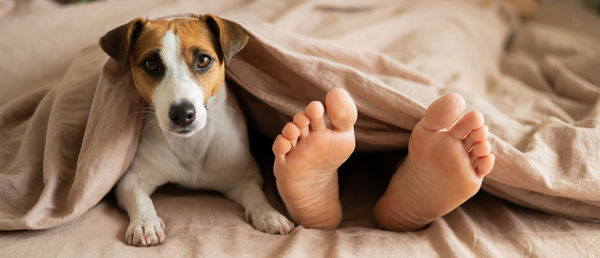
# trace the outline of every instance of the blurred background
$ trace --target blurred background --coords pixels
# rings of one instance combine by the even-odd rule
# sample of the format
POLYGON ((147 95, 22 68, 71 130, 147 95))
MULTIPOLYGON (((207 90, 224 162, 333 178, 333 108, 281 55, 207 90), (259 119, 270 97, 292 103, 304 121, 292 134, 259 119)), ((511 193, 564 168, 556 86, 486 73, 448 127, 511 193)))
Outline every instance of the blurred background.
MULTIPOLYGON (((127 1, 125 0, 0 0, 0 17, 4 16, 20 14, 37 11, 49 8, 56 8, 62 5, 68 5, 85 4, 90 2, 107 1, 127 1)), ((534 12, 538 5, 546 5, 570 3, 580 5, 600 13, 600 0, 523 0, 504 0, 511 3, 520 14, 526 16, 531 14, 534 12)), ((284 1, 272 1, 273 3, 278 2, 286 2, 284 1)))

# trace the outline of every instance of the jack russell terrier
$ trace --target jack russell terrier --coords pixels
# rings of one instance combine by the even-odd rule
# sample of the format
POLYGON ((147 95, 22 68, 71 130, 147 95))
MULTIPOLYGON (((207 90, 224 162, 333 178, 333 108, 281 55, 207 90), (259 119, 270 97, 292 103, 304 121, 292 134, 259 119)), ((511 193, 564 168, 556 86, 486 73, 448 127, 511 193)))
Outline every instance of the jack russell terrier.
POLYGON ((156 245, 165 241, 164 223, 157 213, 149 196, 157 187, 166 183, 175 183, 186 187, 217 190, 244 207, 247 220, 251 220, 255 228, 265 232, 287 234, 294 228, 294 224, 269 204, 262 190, 262 179, 257 165, 249 149, 245 120, 234 96, 225 86, 225 66, 246 44, 249 36, 241 26, 231 21, 210 15, 198 17, 181 17, 153 20, 138 18, 110 31, 100 39, 100 45, 107 54, 129 68, 137 91, 150 104, 151 115, 147 116, 136 155, 130 166, 115 188, 118 203, 129 215, 130 223, 126 231, 125 240, 129 245, 144 246, 156 245))

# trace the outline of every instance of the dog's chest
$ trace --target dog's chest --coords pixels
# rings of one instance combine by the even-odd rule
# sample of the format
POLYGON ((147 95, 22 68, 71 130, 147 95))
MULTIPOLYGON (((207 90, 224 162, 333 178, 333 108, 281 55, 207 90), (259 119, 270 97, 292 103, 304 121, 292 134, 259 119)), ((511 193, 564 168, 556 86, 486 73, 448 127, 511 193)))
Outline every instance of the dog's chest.
POLYGON ((143 134, 136 159, 136 164, 143 166, 147 176, 159 179, 158 181, 176 183, 191 188, 201 188, 219 190, 225 189, 236 183, 245 172, 245 168, 252 158, 248 151, 247 141, 243 140, 245 131, 239 130, 244 128, 226 121, 233 121, 234 119, 223 119, 216 123, 211 123, 191 137, 184 138, 166 135, 158 127, 152 128, 146 128, 143 134))
POLYGON ((217 161, 214 156, 220 152, 217 145, 213 144, 215 136, 211 134, 214 129, 209 126, 190 138, 168 137, 163 135, 165 142, 163 145, 156 147, 165 150, 164 157, 169 161, 165 163, 171 166, 162 172, 168 174, 170 181, 194 187, 205 187, 218 177, 214 172, 215 161, 217 161))
MULTIPOLYGON (((230 188, 233 184, 237 183, 245 172, 241 164, 247 163, 251 156, 243 155, 236 150, 243 149, 239 144, 223 142, 223 137, 206 138, 199 134, 197 139, 191 139, 195 142, 171 142, 172 158, 178 159, 172 165, 178 167, 171 170, 163 170, 163 173, 168 173, 169 181, 175 183, 191 188, 200 188, 218 190, 222 190, 230 188), (229 149, 232 145, 238 149, 233 151, 229 149), (173 146, 177 146, 176 150, 173 146)), ((214 131, 219 128, 213 128, 214 131)))

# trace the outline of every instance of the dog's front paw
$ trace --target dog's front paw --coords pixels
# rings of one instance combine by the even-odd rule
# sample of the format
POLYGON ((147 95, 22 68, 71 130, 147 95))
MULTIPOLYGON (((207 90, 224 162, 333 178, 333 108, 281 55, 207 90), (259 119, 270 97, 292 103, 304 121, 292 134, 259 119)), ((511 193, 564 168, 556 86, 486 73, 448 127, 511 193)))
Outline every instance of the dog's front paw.
POLYGON ((289 220, 284 216, 275 210, 261 210, 254 212, 247 212, 247 220, 249 216, 249 218, 252 222, 255 228, 264 232, 272 234, 278 234, 285 235, 291 232, 295 227, 294 223, 289 220))
POLYGON ((149 218, 140 218, 136 220, 130 222, 125 235, 125 241, 130 245, 143 247, 157 245, 165 241, 165 233, 164 235, 165 224, 162 219, 157 216, 154 216, 149 218))

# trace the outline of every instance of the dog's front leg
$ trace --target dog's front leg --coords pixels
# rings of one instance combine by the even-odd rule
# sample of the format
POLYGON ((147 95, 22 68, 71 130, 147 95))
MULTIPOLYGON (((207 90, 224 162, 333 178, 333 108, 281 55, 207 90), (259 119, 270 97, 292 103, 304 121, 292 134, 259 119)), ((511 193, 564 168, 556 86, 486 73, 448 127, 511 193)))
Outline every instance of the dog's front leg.
POLYGON ((165 241, 165 236, 164 231, 165 225, 162 219, 157 216, 156 211, 150 198, 150 194, 155 190, 158 185, 146 181, 134 174, 130 173, 126 173, 121 179, 117 185, 115 191, 118 202, 121 207, 127 211, 130 219, 130 223, 126 231, 125 240, 129 245, 142 246, 150 246, 159 244, 165 241))
POLYGON ((251 220, 256 229, 272 234, 289 234, 294 228, 294 223, 287 219, 287 218, 272 207, 267 200, 260 186, 259 180, 247 179, 249 180, 243 180, 229 191, 225 193, 229 198, 242 205, 245 209, 245 214, 246 220, 251 220))

